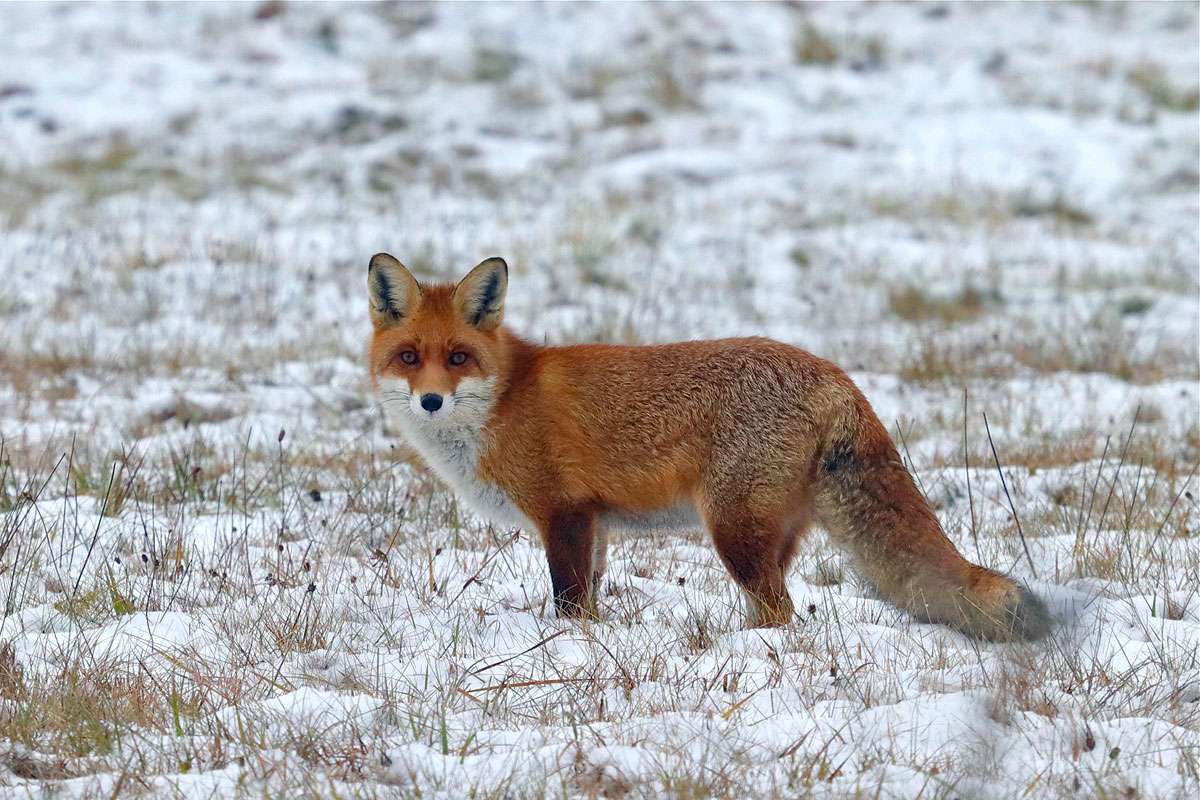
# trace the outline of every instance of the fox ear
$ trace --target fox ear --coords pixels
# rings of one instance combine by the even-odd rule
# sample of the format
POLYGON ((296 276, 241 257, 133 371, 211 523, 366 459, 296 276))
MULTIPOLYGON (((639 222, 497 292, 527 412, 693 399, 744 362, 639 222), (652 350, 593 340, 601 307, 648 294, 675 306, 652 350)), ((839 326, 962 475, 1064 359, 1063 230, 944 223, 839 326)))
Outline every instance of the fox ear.
POLYGON ((386 253, 378 253, 371 258, 368 270, 368 287, 371 319, 376 329, 381 329, 394 325, 413 312, 420 300, 421 291, 418 283, 408 270, 397 259, 386 253))
POLYGON ((498 257, 492 257, 483 261, 458 283, 454 291, 454 302, 459 311, 470 324, 486 332, 495 328, 502 322, 503 306, 506 292, 508 269, 505 261, 498 257))

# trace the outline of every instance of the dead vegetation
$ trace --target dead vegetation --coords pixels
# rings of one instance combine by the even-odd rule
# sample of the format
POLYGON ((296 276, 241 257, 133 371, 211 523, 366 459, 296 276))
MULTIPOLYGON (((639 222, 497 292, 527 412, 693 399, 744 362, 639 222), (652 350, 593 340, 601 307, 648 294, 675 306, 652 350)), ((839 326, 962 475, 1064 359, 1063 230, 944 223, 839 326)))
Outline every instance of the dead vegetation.
POLYGON ((888 304, 892 312, 905 321, 914 322, 933 321, 948 324, 972 320, 982 315, 988 306, 1002 304, 1003 300, 997 293, 989 293, 968 284, 952 296, 944 297, 932 295, 920 287, 913 285, 894 287, 888 291, 888 304))
MULTIPOLYGON (((76 637, 139 615, 179 610, 202 620, 233 657, 217 664, 200 649, 157 648, 139 664, 105 655, 86 637, 51 670, 26 668, 9 643, 0 649, 0 718, 13 746, 5 761, 15 774, 46 781, 90 775, 145 749, 149 734, 178 739, 180 753, 154 755, 199 769, 246 758, 264 741, 363 790, 379 781, 418 780, 384 766, 371 738, 400 724, 437 753, 486 753, 453 719, 484 707, 490 725, 557 724, 563 713, 597 726, 611 720, 617 696, 648 718, 680 713, 706 694, 719 693, 715 719, 744 720, 761 692, 790 698, 792 714, 829 695, 812 687, 811 671, 834 676, 833 692, 847 692, 869 708, 902 698, 852 631, 896 624, 899 614, 877 603, 833 611, 828 599, 800 605, 801 622, 782 639, 767 639, 761 652, 730 649, 738 607, 703 599, 728 588, 719 564, 679 563, 671 538, 640 543, 637 573, 616 572, 601 602, 609 621, 576 630, 555 625, 545 602, 531 601, 526 609, 545 627, 516 663, 489 656, 477 638, 503 606, 485 598, 500 573, 524 574, 511 559, 538 556, 521 537, 505 538, 446 512, 445 498, 434 485, 387 479, 397 468, 392 459, 365 446, 327 455, 285 436, 274 447, 228 452, 201 440, 160 462, 128 453, 59 463, 54 472, 6 474, 4 486, 31 486, 9 508, 6 526, 34 506, 36 487, 54 485, 64 472, 77 499, 103 496, 95 475, 125 471, 130 491, 119 507, 96 506, 116 519, 137 519, 148 508, 185 511, 139 548, 101 544, 88 580, 58 587, 47 596, 76 637), (305 687, 336 688, 388 701, 388 716, 342 719, 361 739, 345 739, 290 726, 274 734, 254 704, 305 687), (348 659, 379 635, 411 659, 434 642, 459 677, 400 695, 384 675, 350 669, 348 659), (423 614, 449 612, 454 629, 414 644, 404 625, 387 632, 386 610, 399 601, 423 614), (671 611, 642 592, 659 581, 695 595, 662 642, 646 639, 646 620, 671 611), (222 508, 234 539, 215 552, 194 546, 195 522, 222 508), (545 660, 538 653, 566 635, 593 653, 583 666, 545 660), (189 752, 180 736, 215 736, 215 751, 189 752), (254 486, 241 500, 222 496, 218 486, 254 486), (395 526, 376 527, 385 506, 397 512, 395 526), (454 530, 436 546, 418 531, 454 530), (212 715, 215 710, 237 707, 241 723, 212 715), (463 563, 455 578, 444 573, 446 557, 463 563), (375 545, 343 548, 346 536, 375 545), (678 654, 708 665, 693 671, 678 654)), ((1130 586, 1159 586, 1181 570, 1200 581, 1200 562, 1172 560, 1162 541, 1189 542, 1195 534, 1194 470, 1168 456, 1172 448, 1145 422, 1097 450, 1065 442, 1027 450, 998 443, 1005 470, 1058 474, 1043 506, 1012 484, 1027 533, 1038 549, 1067 536, 1075 545, 1054 559, 1056 582, 1073 577, 1130 586)), ((1073 628, 1043 651, 1016 652, 991 678, 979 676, 992 720, 1009 729, 1027 725, 1031 715, 1051 722, 1166 713, 1181 724, 1198 724, 1193 707, 1158 683, 1184 669, 1183 654, 1165 644, 1160 663, 1098 668, 1067 639, 1092 635, 1073 628)), ((735 755, 724 771, 690 783, 668 750, 659 776, 635 777, 580 763, 575 786, 592 790, 653 785, 665 791, 726 791, 743 769, 758 769, 756 757, 735 755)), ((779 785, 805 791, 872 774, 827 759, 821 742, 801 742, 787 754, 779 785)), ((856 591, 840 560, 815 544, 800 567, 805 585, 834 597, 856 591)), ((974 658, 968 652, 901 637, 894 657, 941 675, 974 658)), ((974 540, 1010 552, 1018 535, 1009 517, 981 512, 974 540)), ((1147 611, 1151 619, 1183 620, 1195 615, 1196 598, 1158 590, 1147 611)), ((32 552, 8 546, 0 556, 6 574, 30 570, 32 552)), ((983 474, 972 490, 980 507, 995 502, 996 484, 983 474)), ((43 590, 26 585, 14 599, 27 608, 43 590)), ((95 542, 88 518, 80 517, 77 539, 95 542)), ((971 463, 989 468, 976 447, 971 463)), ((931 776, 950 769, 924 763, 931 776)))
MULTIPOLYGON (((1194 81, 1158 62, 1095 58, 1076 66, 1021 41, 962 60, 955 48, 917 50, 899 27, 882 34, 872 13, 909 14, 950 31, 961 14, 975 27, 1004 6, 861 6, 837 22, 838 7, 790 9, 776 51, 672 7, 652 7, 653 28, 622 33, 619 47, 553 64, 518 38, 489 35, 453 63, 418 45, 456 7, 403 4, 329 10, 270 2, 208 20, 206 33, 245 59, 195 109, 164 119, 166 127, 74 136, 44 164, 0 166, 1 271, 0 318, 0 791, 149 796, 187 791, 284 795, 472 797, 969 796, 1012 786, 1029 794, 1067 797, 1152 795, 1142 780, 1168 762, 1184 792, 1200 784, 1196 625, 1200 622, 1198 365, 1195 337, 1194 141, 1170 126, 1197 110, 1194 81), (354 250, 392 237, 420 276, 448 280, 487 249, 512 256, 511 322, 535 340, 643 342, 759 333, 787 339, 862 373, 871 400, 895 412, 904 454, 955 542, 975 560, 1014 574, 1050 599, 1060 624, 1045 647, 1022 649, 973 644, 884 605, 819 529, 807 541, 791 579, 798 619, 781 631, 740 631, 741 601, 702 530, 615 539, 597 621, 573 626, 556 620, 537 534, 489 527, 464 510, 387 428, 362 379, 362 255, 354 250), (967 141, 953 171, 917 146, 925 113, 934 132, 981 120, 910 96, 896 134, 857 123, 884 98, 876 71, 903 81, 931 68, 979 72, 1010 100, 985 108, 1018 120, 1026 103, 1075 139, 991 144, 1014 172, 1035 149, 1037 171, 987 178, 967 141), (339 18, 363 13, 399 38, 397 47, 370 53, 359 75, 373 102, 341 100, 353 29, 339 18), (1111 204, 1097 200, 1075 153, 1113 138, 1135 140, 1111 204), (338 59, 339 67, 306 81, 285 52, 245 51, 242 25, 276 28, 295 49, 338 59), (262 81, 263 115, 252 136, 225 127, 244 110, 220 105, 249 76, 262 81), (1099 383, 1121 403, 1069 406, 1099 383), (773 122, 772 91, 802 120, 773 122), (453 99, 418 114, 429 86, 453 99)), ((1052 12, 1119 17, 1118 5, 1052 12)), ((84 50, 68 29, 56 60, 84 50)), ((0 100, 37 96, 18 86, 0 100)), ((992 102, 984 83, 969 103, 992 102)))
MULTIPOLYGON (((1004 379, 1029 375, 1050 375, 1058 373, 1093 373, 1110 375, 1133 384, 1152 384, 1167 380, 1196 380, 1200 373, 1194 342, 1168 339, 1148 330, 1126 326, 1120 319, 1099 315, 1091 320, 1048 331, 1036 320, 1023 327, 1019 319, 1010 319, 1003 327, 995 326, 973 333, 922 338, 911 343, 898 372, 906 380, 922 383, 945 382, 961 384, 972 379, 1004 379)), ((948 322, 972 318, 970 307, 954 301, 930 302, 901 295, 899 308, 905 313, 948 322)))
POLYGON ((835 35, 823 30, 807 18, 800 18, 795 25, 792 41, 792 53, 794 61, 801 65, 828 67, 839 64, 844 64, 854 71, 861 72, 885 69, 890 55, 886 39, 881 35, 835 35))
POLYGON ((1155 106, 1165 110, 1180 113, 1193 113, 1200 109, 1200 85, 1180 85, 1161 65, 1147 61, 1132 66, 1126 73, 1127 82, 1142 92, 1155 106))

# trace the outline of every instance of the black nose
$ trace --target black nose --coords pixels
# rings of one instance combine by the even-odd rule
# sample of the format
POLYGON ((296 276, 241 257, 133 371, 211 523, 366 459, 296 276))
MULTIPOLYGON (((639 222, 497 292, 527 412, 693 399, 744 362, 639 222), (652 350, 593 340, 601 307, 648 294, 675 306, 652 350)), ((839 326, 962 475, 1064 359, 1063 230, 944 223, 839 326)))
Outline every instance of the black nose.
POLYGON ((443 400, 441 395, 431 393, 422 395, 420 399, 420 403, 422 408, 431 413, 440 409, 443 403, 443 400))

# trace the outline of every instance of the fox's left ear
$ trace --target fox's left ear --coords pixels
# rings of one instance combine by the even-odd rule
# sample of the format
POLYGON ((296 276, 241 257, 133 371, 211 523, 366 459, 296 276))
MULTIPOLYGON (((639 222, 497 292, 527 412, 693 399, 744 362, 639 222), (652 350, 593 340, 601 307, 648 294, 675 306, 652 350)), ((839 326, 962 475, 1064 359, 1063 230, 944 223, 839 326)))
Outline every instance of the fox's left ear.
POLYGON ((498 257, 492 257, 483 261, 462 279, 455 288, 453 295, 455 304, 459 311, 470 324, 484 331, 491 330, 499 326, 502 320, 504 299, 506 293, 508 269, 505 261, 498 257))

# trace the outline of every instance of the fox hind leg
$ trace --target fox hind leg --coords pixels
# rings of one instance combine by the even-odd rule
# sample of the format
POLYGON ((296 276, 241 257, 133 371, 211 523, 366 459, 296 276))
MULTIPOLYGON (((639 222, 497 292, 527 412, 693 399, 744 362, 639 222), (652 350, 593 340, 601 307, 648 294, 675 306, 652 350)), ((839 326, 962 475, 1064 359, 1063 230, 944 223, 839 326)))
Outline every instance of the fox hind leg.
POLYGON ((794 546, 795 531, 786 531, 776 520, 751 514, 719 512, 709 518, 709 528, 716 548, 723 562, 744 593, 747 606, 747 621, 750 627, 774 627, 787 624, 793 617, 794 607, 785 583, 786 565, 794 546))

